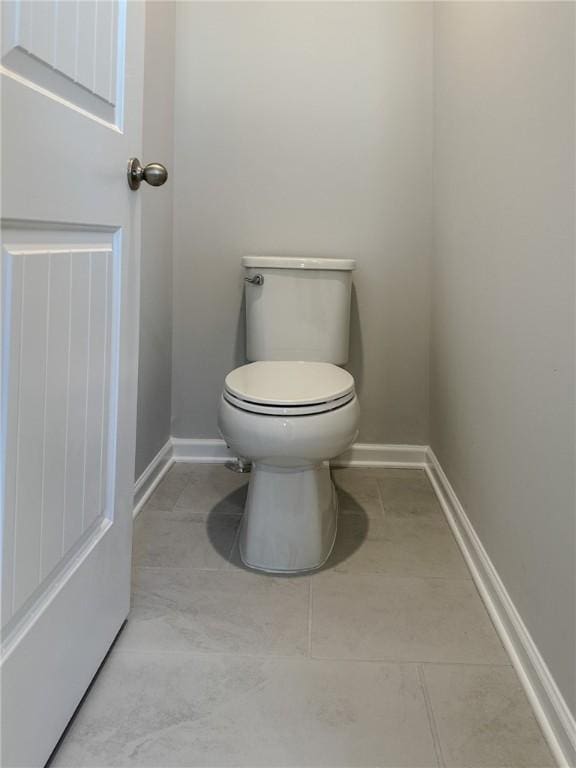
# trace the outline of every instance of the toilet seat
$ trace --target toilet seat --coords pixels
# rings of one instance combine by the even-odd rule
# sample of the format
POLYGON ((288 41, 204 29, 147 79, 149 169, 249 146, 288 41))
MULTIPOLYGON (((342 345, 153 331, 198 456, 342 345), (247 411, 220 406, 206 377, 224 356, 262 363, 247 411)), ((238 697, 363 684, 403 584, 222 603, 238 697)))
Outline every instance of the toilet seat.
POLYGON ((262 415, 279 416, 300 416, 325 413, 339 408, 353 400, 355 396, 354 392, 350 393, 342 398, 338 398, 334 400, 305 406, 285 406, 265 405, 239 399, 224 390, 223 395, 224 399, 232 405, 241 410, 262 415))
POLYGON ((263 415, 284 416, 297 416, 322 413, 334 410, 348 403, 355 397, 353 376, 345 370, 329 363, 301 361, 260 361, 236 368, 226 376, 223 396, 230 404, 242 410, 263 415))

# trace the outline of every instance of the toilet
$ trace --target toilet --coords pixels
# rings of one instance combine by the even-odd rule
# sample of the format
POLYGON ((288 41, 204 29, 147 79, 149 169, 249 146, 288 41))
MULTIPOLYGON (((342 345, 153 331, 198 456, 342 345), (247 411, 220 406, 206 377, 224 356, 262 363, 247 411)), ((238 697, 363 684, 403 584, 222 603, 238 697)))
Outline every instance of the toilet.
POLYGON ((348 360, 351 287, 354 259, 248 256, 242 257, 246 297, 246 342, 248 363, 227 374, 219 406, 218 422, 221 435, 234 454, 253 464, 239 542, 241 560, 251 568, 276 573, 302 572, 318 568, 327 560, 333 547, 337 528, 338 504, 328 462, 352 445, 358 433, 359 407, 353 376, 341 367, 348 360))

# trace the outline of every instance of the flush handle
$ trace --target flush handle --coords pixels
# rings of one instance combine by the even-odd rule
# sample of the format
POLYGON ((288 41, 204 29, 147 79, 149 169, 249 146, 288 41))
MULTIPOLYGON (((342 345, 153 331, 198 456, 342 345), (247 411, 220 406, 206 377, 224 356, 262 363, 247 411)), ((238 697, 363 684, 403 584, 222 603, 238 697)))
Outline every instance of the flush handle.
POLYGON ((262 286, 264 282, 264 276, 260 273, 258 273, 251 277, 245 277, 244 280, 248 283, 252 284, 253 285, 262 286))

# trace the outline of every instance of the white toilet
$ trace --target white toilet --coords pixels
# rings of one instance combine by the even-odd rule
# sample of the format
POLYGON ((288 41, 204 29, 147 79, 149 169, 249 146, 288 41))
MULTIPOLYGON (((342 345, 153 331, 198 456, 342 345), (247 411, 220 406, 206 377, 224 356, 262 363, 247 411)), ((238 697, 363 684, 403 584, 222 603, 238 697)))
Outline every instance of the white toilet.
POLYGON ((246 311, 247 357, 254 362, 236 369, 227 375, 219 409, 219 428, 223 438, 234 453, 253 463, 240 538, 240 552, 243 562, 252 568, 273 572, 297 572, 319 568, 329 557, 336 535, 338 504, 327 461, 345 451, 358 435, 359 407, 351 374, 339 367, 348 360, 351 284, 355 261, 346 259, 246 256, 241 260, 246 272, 246 311))

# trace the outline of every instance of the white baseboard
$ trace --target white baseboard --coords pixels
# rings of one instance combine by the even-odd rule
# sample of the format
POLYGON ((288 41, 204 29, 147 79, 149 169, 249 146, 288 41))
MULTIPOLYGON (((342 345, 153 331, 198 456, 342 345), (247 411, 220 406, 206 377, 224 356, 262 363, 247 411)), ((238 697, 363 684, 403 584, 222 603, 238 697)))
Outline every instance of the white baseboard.
POLYGON ((235 457, 227 447, 224 441, 220 439, 194 439, 172 438, 173 454, 175 462, 206 463, 223 463, 235 457))
POLYGON ((166 443, 160 450, 152 460, 148 466, 136 481, 134 491, 134 498, 133 517, 135 518, 173 463, 173 452, 172 439, 168 439, 166 443))
POLYGON ((451 485, 432 450, 428 449, 427 473, 489 613, 501 639, 506 648, 556 760, 561 768, 574 768, 576 764, 576 723, 548 668, 464 510, 451 485))
MULTIPOLYGON (((331 461, 332 465, 337 467, 356 466, 420 467, 424 468, 426 464, 427 446, 393 445, 356 443, 342 455, 331 461)), ((234 458, 223 440, 215 439, 192 439, 172 438, 174 460, 184 462, 215 463, 222 463, 234 458)))
POLYGON ((425 467, 427 460, 427 446, 414 445, 379 444, 367 443, 354 443, 351 448, 330 462, 333 467, 392 467, 404 468, 425 467))

